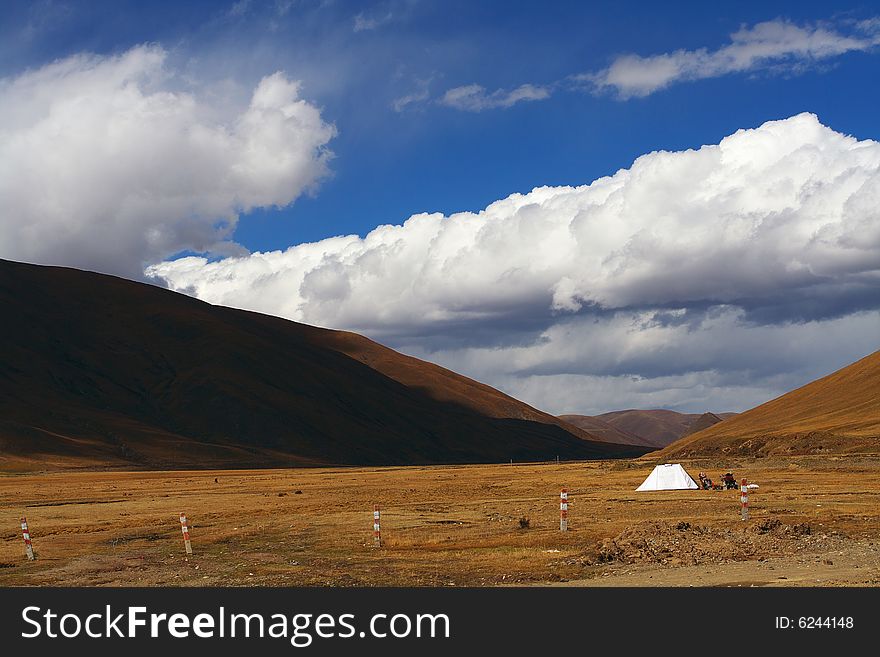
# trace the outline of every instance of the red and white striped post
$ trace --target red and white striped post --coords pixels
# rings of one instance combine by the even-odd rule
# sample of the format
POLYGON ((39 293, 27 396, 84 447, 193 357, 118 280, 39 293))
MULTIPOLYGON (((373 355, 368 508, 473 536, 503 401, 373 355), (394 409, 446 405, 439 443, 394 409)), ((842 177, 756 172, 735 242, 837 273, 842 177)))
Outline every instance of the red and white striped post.
POLYGON ((192 555, 193 553, 190 538, 188 521, 185 513, 181 512, 180 515, 180 521, 182 533, 185 545, 186 555, 192 555))
POLYGON ((749 499, 747 481, 744 477, 741 481, 741 520, 749 520, 749 499))
POLYGON ((28 560, 35 560, 35 556, 27 522, 26 517, 21 517, 21 528, 28 560))
POLYGON ((373 525, 374 539, 374 543, 375 547, 381 547, 380 517, 380 506, 377 504, 374 505, 373 516, 374 521, 373 525))
POLYGON ((560 495, 560 531, 568 531, 568 493, 566 488, 562 488, 560 495))

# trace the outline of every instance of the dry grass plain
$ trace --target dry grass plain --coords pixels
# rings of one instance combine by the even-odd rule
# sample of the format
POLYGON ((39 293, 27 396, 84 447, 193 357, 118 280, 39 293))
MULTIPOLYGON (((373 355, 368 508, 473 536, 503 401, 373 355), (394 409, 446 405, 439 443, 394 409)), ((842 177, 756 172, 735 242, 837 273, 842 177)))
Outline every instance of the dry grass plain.
POLYGON ((693 477, 702 468, 715 478, 727 469, 761 485, 752 496, 751 520, 740 521, 738 491, 633 492, 654 465, 650 460, 508 465, 173 472, 75 472, 0 476, 0 585, 85 586, 475 586, 548 584, 567 585, 747 585, 880 586, 880 455, 682 461, 693 477), (558 494, 562 485, 570 489, 570 532, 558 532, 558 494), (27 562, 17 520, 27 515, 38 560, 27 562), (194 556, 186 559, 177 517, 182 510, 190 517, 194 556), (383 547, 372 547, 372 504, 382 505, 383 547))

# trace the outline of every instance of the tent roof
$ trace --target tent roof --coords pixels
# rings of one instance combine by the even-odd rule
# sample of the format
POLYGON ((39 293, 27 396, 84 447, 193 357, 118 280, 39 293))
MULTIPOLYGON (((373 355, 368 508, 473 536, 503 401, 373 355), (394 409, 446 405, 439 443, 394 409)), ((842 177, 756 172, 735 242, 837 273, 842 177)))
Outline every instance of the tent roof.
POLYGON ((699 487, 680 464, 664 464, 656 466, 641 485, 635 490, 637 491, 675 490, 692 489, 698 489, 699 487))

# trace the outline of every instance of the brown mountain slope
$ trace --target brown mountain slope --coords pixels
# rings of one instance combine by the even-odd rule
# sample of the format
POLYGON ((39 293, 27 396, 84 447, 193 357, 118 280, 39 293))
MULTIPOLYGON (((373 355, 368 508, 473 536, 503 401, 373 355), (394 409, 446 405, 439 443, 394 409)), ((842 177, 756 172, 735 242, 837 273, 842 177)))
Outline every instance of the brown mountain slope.
POLYGON ((349 332, 316 329, 321 344, 332 348, 405 385, 418 390, 438 401, 453 403, 495 418, 512 418, 557 425, 587 440, 597 440, 595 436, 580 432, 559 418, 538 410, 491 387, 431 363, 403 355, 358 334, 349 332))
POLYGON ((641 437, 616 427, 603 420, 596 417, 583 415, 559 415, 560 419, 585 431, 600 440, 611 443, 639 445, 650 447, 656 447, 656 445, 641 437))
POLYGON ((558 417, 563 420, 610 442, 650 446, 656 448, 662 448, 684 436, 738 414, 735 413, 722 413, 686 414, 664 409, 641 410, 636 408, 627 410, 615 411, 596 416, 576 415, 562 415, 558 417))
POLYGON ((880 452, 880 350, 840 370, 730 419, 680 440, 661 451, 659 455, 676 457, 727 454, 753 455, 827 453, 880 452))
POLYGON ((723 418, 716 414, 710 412, 706 412, 698 417, 690 423, 686 432, 684 435, 689 435, 708 428, 723 421, 723 418))
POLYGON ((642 410, 630 409, 602 414, 596 417, 619 429, 638 436, 654 447, 664 447, 686 434, 690 424, 698 418, 698 414, 686 414, 664 409, 642 410))
POLYGON ((640 449, 595 442, 582 431, 485 386, 428 363, 401 355, 357 335, 312 327, 264 315, 215 306, 150 285, 77 270, 0 261, 0 345, 0 470, 81 466, 158 467, 234 467, 309 464, 396 464, 602 457, 632 454, 640 449))

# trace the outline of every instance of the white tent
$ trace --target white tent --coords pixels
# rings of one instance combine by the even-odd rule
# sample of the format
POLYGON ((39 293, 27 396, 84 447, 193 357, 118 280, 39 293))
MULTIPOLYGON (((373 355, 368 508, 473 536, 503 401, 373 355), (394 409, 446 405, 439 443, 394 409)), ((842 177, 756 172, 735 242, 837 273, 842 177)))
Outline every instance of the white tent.
POLYGON ((635 491, 678 490, 685 489, 698 489, 697 485, 680 464, 664 464, 656 466, 652 472, 635 491))

